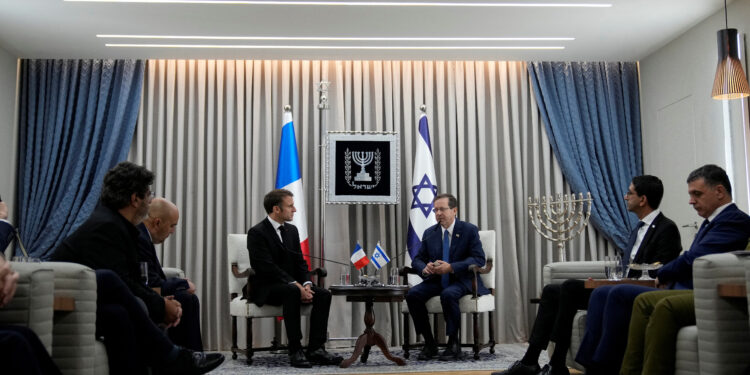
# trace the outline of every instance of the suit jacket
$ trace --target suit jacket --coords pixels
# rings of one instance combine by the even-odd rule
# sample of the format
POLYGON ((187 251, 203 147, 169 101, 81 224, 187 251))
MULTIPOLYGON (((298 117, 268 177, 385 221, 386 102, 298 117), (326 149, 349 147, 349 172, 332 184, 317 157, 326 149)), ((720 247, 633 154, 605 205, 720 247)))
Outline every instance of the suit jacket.
POLYGON ((137 253, 137 240, 139 233, 137 228, 116 211, 99 204, 88 219, 59 245, 51 255, 50 260, 77 263, 96 269, 108 269, 117 273, 134 295, 142 299, 147 306, 151 319, 156 322, 163 322, 165 311, 164 301, 162 297, 140 281, 140 272, 137 253))
POLYGON ((693 289, 692 269, 693 261, 697 258, 704 255, 744 249, 747 245, 750 237, 750 216, 740 210, 734 203, 727 207, 697 233, 690 249, 658 270, 657 274, 660 282, 669 282, 673 288, 682 289, 693 289))
MULTIPOLYGON (((456 219, 453 230, 449 252, 449 262, 454 271, 449 275, 450 283, 462 283, 469 291, 472 287, 473 273, 468 270, 469 265, 475 264, 481 267, 485 266, 485 256, 479 236, 477 227, 472 224, 456 219)), ((442 258, 442 250, 443 236, 440 224, 436 224, 424 231, 420 248, 416 256, 412 261, 412 268, 421 274, 427 263, 435 261, 442 258)), ((485 288, 482 281, 478 278, 478 291, 480 295, 488 294, 489 290, 485 288)), ((441 282, 441 275, 430 275, 426 278, 426 282, 441 282)))
POLYGON ((247 236, 247 244, 251 265, 256 274, 253 282, 252 295, 248 296, 246 292, 244 296, 259 306, 264 305, 268 295, 268 286, 275 284, 288 284, 296 281, 302 284, 310 280, 308 265, 302 254, 298 230, 293 224, 285 223, 286 233, 283 245, 271 223, 267 217, 249 230, 247 236))
MULTIPOLYGON (((675 223, 660 212, 653 220, 644 237, 640 245, 633 262, 637 264, 658 262, 666 264, 675 259, 680 253, 682 249, 679 231, 675 223)), ((637 270, 630 270, 627 277, 640 277, 642 272, 637 270)), ((623 255, 625 262, 629 261, 631 249, 626 249, 623 255)))
POLYGON ((189 285, 185 279, 177 278, 173 278, 167 279, 159 260, 149 232, 144 222, 135 227, 139 228, 138 245, 138 262, 147 262, 148 266, 148 286, 152 288, 157 287, 161 288, 162 295, 166 296, 173 295, 176 291, 189 289, 189 285))
POLYGON ((0 252, 4 251, 13 238, 14 230, 13 226, 9 223, 5 221, 0 220, 0 252))

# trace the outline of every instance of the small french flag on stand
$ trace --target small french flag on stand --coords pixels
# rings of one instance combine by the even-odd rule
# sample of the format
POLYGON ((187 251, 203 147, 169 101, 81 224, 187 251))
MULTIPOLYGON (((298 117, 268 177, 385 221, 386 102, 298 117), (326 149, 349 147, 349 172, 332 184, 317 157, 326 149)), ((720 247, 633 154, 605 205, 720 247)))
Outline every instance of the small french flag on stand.
POLYGON ((390 261, 390 260, 385 252, 381 247, 379 242, 378 242, 372 256, 370 260, 377 269, 380 269, 390 261))
POLYGON ((364 267, 370 262, 365 252, 359 243, 357 243, 353 251, 350 259, 353 264, 357 270, 359 270, 364 267))

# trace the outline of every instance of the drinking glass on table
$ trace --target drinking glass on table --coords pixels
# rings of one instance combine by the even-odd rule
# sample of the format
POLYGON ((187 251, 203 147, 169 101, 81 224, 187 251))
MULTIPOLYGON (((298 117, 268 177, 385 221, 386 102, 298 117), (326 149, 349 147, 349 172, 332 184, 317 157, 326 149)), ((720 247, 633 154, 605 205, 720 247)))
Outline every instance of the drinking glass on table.
POLYGON ((391 267, 389 275, 388 284, 389 285, 399 285, 399 271, 397 267, 391 267))
POLYGON ((624 265, 623 265, 621 257, 619 255, 614 257, 614 264, 611 271, 613 280, 620 280, 623 278, 624 270, 624 265))
POLYGON ((349 267, 344 266, 341 271, 340 280, 340 285, 350 285, 351 283, 351 278, 350 271, 349 267))
POLYGON ((612 257, 608 256, 604 256, 604 271, 606 279, 610 280, 614 279, 612 277, 612 257))

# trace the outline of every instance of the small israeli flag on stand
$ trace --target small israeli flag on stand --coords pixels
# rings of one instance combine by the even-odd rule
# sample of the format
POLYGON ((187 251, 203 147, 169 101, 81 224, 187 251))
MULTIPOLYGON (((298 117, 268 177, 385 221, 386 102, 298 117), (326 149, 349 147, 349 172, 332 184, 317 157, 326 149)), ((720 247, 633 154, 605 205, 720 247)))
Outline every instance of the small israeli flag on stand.
POLYGON ((381 247, 379 242, 378 242, 372 256, 370 260, 375 267, 379 270, 380 269, 389 262, 391 261, 385 252, 381 247))

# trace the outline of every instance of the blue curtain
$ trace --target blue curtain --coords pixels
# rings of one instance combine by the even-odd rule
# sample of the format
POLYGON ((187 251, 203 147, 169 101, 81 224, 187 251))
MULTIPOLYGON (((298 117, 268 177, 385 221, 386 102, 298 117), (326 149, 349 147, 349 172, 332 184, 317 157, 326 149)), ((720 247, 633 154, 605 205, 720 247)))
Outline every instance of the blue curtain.
POLYGON ((88 218, 98 200, 104 175, 108 169, 127 158, 139 110, 144 68, 144 61, 136 60, 21 60, 20 84, 18 168, 16 210, 17 224, 23 242, 31 256, 45 258, 69 234, 88 218))
POLYGON ((601 233, 621 249, 626 246, 629 233, 637 220, 633 215, 629 215, 622 198, 634 176, 642 174, 642 153, 637 63, 629 62, 530 62, 528 68, 538 104, 552 148, 564 175, 574 192, 591 192, 594 199, 591 222, 601 233))

